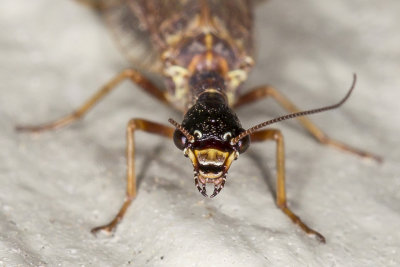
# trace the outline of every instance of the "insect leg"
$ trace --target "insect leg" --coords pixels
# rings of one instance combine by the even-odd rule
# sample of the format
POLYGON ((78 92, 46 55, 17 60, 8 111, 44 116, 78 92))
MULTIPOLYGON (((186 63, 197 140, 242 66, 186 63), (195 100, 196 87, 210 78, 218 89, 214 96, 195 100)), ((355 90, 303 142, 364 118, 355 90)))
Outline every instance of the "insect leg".
POLYGON ((109 93, 119 85, 123 80, 129 79, 143 90, 159 100, 164 103, 168 104, 167 98, 164 93, 139 72, 135 70, 131 69, 126 69, 120 73, 115 77, 107 83, 81 106, 76 110, 70 114, 63 117, 57 120, 47 123, 41 125, 25 126, 17 126, 16 129, 17 131, 40 132, 48 130, 52 130, 66 126, 79 119, 85 115, 89 110, 109 93))
POLYGON ((169 138, 173 138, 174 128, 142 119, 133 119, 128 122, 126 132, 127 144, 126 148, 127 170, 127 174, 126 197, 123 204, 114 219, 110 222, 108 224, 93 228, 90 232, 95 233, 101 230, 104 230, 110 233, 122 219, 127 209, 130 205, 132 201, 136 196, 136 178, 134 161, 135 155, 135 148, 134 137, 135 131, 140 130, 148 133, 155 134, 169 138))
POLYGON ((284 141, 283 136, 279 130, 273 129, 269 129, 263 130, 251 134, 251 142, 259 142, 269 140, 273 140, 277 143, 276 158, 277 156, 276 163, 277 172, 276 197, 277 197, 276 202, 277 206, 296 224, 305 232, 308 234, 315 235, 317 239, 321 242, 325 243, 325 238, 321 234, 307 226, 296 214, 291 211, 287 205, 286 199, 285 180, 285 170, 284 141))
MULTIPOLYGON (((318 141, 323 144, 331 146, 341 150, 349 152, 365 158, 370 158, 379 162, 382 162, 382 158, 380 156, 373 154, 369 152, 358 149, 336 140, 331 138, 318 127, 307 117, 298 117, 297 118, 305 129, 318 141)), ((293 103, 282 94, 278 92, 275 88, 268 86, 261 86, 241 96, 235 104, 234 107, 239 107, 262 99, 267 97, 271 97, 281 106, 289 112, 293 113, 301 111, 300 109, 296 107, 293 103)))
POLYGON ((104 10, 124 1, 125 0, 75 0, 75 1, 94 9, 99 10, 104 10))

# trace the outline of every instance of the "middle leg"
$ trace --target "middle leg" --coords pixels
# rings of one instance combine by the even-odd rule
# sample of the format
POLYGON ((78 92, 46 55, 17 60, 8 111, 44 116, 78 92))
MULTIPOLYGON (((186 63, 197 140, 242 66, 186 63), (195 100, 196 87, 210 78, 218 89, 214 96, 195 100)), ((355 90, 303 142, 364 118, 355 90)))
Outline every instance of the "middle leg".
POLYGON ((45 124, 37 125, 17 126, 16 129, 17 131, 26 132, 40 132, 49 130, 53 130, 67 126, 81 118, 91 110, 95 105, 112 91, 123 81, 128 79, 135 84, 140 88, 152 96, 165 104, 169 105, 169 103, 165 93, 158 88, 149 80, 145 76, 139 72, 133 69, 126 69, 113 78, 91 97, 82 105, 75 111, 69 114, 54 121, 45 124))
POLYGON ((307 226, 296 214, 291 211, 287 205, 286 197, 285 180, 285 169, 284 165, 285 161, 284 150, 284 145, 283 136, 279 130, 273 129, 269 129, 256 132, 251 135, 251 142, 260 142, 269 140, 273 140, 277 143, 276 158, 277 177, 276 192, 276 203, 279 208, 296 224, 305 232, 308 234, 315 235, 320 242, 325 243, 325 238, 321 234, 307 226))
MULTIPOLYGON (((307 117, 298 117, 297 118, 304 128, 318 141, 323 144, 331 146, 341 150, 349 152, 365 158, 370 158, 379 162, 382 162, 382 158, 374 154, 358 149, 336 140, 331 138, 318 127, 307 117)), ((241 96, 238 100, 234 105, 234 107, 240 107, 245 105, 262 99, 267 97, 271 97, 281 106, 289 112, 293 113, 301 111, 300 109, 296 107, 293 103, 282 94, 278 92, 275 88, 268 86, 262 86, 256 88, 249 92, 241 96)))

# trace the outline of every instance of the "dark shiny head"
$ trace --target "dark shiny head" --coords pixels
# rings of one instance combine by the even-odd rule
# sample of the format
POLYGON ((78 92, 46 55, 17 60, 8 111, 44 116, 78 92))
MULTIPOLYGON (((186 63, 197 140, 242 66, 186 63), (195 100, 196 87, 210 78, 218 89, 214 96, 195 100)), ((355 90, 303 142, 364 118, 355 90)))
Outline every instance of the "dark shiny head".
POLYGON ((248 136, 242 139, 235 144, 231 145, 231 139, 237 136, 244 131, 236 115, 226 104, 222 95, 217 92, 212 93, 206 93, 201 95, 195 105, 192 106, 185 115, 184 119, 181 126, 186 132, 186 134, 178 127, 174 134, 174 142, 177 147, 184 151, 184 155, 190 158, 194 167, 194 173, 195 183, 199 191, 206 197, 206 184, 210 183, 214 184, 214 193, 209 197, 214 197, 221 191, 224 186, 228 170, 234 160, 249 147, 250 140, 248 136))
POLYGON ((237 117, 231 109, 226 105, 226 101, 223 96, 220 90, 213 89, 215 85, 223 86, 213 73, 207 73, 200 81, 200 86, 195 87, 201 90, 196 104, 185 114, 184 120, 181 125, 170 118, 170 121, 177 129, 174 134, 174 142, 179 149, 183 150, 185 155, 191 159, 194 167, 195 182, 198 190, 206 197, 206 183, 214 183, 214 193, 209 197, 214 197, 220 192, 224 185, 227 172, 233 160, 238 158, 239 154, 244 152, 248 147, 250 143, 250 135, 258 130, 267 126, 281 121, 322 112, 338 108, 347 101, 355 87, 356 79, 356 75, 353 76, 353 83, 344 98, 336 104, 289 114, 272 119, 256 125, 246 130, 242 128, 237 117))

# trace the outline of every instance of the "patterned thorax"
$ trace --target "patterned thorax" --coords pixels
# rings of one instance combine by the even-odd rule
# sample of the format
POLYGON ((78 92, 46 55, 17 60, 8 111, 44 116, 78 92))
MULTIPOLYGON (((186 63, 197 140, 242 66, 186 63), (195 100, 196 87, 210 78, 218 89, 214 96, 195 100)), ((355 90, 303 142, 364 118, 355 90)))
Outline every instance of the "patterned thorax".
POLYGON ((228 1, 210 0, 144 0, 142 1, 129 1, 129 6, 138 17, 142 27, 149 32, 151 42, 158 52, 163 63, 162 72, 165 78, 170 102, 178 108, 185 111, 193 105, 197 96, 193 93, 189 82, 192 76, 197 72, 217 71, 225 81, 225 93, 229 105, 233 104, 239 85, 247 78, 247 74, 253 63, 252 56, 252 40, 251 36, 252 24, 250 1, 246 0, 232 0, 228 1))

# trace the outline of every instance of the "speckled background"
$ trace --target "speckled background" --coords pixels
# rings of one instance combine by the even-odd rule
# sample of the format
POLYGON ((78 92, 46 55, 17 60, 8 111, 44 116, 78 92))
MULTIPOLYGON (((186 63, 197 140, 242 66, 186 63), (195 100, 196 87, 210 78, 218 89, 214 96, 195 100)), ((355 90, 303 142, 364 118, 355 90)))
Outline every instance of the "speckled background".
MULTIPOLYGON (((91 227, 107 222, 116 212, 123 200, 125 181, 125 125, 131 117, 141 117, 165 123, 170 116, 180 120, 180 115, 155 101, 126 82, 82 121, 64 130, 36 135, 14 133, 16 123, 44 122, 58 117, 74 109, 106 81, 129 64, 119 52, 107 30, 96 15, 88 9, 68 0, 2 0, 0 7, 0 266, 331 266, 400 266, 400 189, 399 144, 400 114, 398 104, 400 97, 400 4, 398 0, 270 1, 257 7, 257 64, 246 87, 268 83, 272 84, 303 108, 330 104, 340 99, 350 85, 352 72, 358 73, 359 80, 353 96, 340 110, 314 116, 313 120, 333 137, 385 156, 385 162, 381 165, 317 144, 294 120, 277 125, 284 133, 286 145, 287 191, 290 206, 310 225, 325 235, 328 244, 323 245, 302 233, 275 205, 272 191, 275 187, 274 144, 253 145, 248 152, 232 165, 225 189, 214 200, 204 199, 194 186, 190 162, 169 142, 157 137, 137 133, 137 171, 140 183, 138 196, 113 237, 93 236, 88 232, 91 227)), ((246 127, 284 113, 273 100, 265 100, 237 112, 246 127)))

